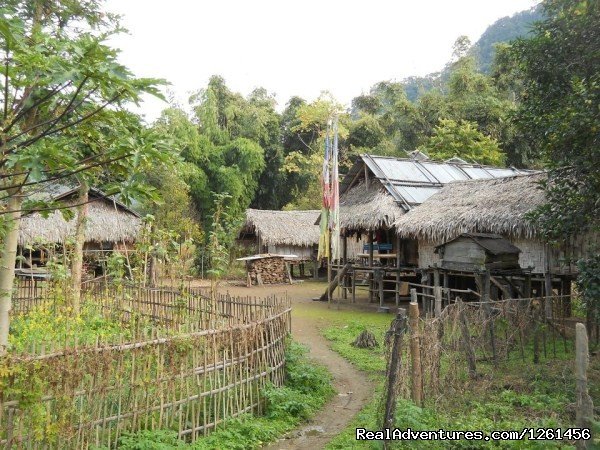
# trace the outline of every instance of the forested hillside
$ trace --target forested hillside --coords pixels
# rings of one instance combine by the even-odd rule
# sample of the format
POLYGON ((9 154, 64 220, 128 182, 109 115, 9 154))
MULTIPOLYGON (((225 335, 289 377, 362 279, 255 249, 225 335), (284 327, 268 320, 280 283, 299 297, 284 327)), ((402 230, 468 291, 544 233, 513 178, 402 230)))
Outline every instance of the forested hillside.
MULTIPOLYGON (((522 11, 510 16, 503 17, 489 26, 471 48, 470 53, 475 59, 478 71, 488 74, 492 71, 493 62, 496 52, 496 45, 508 42, 517 38, 526 36, 530 33, 533 23, 543 18, 543 10, 541 4, 529 10, 522 11)), ((403 81, 407 96, 411 101, 415 101, 423 94, 433 89, 445 89, 451 71, 450 63, 438 72, 432 73, 422 77, 417 76, 409 77, 403 81)))
MULTIPOLYGON (((182 219, 176 221, 180 233, 189 235, 195 222, 204 232, 212 229, 215 215, 218 209, 222 226, 220 242, 228 247, 244 210, 249 207, 264 209, 314 209, 320 207, 319 175, 321 170, 323 141, 328 119, 334 114, 338 115, 342 174, 348 168, 356 155, 367 152, 381 155, 406 156, 408 152, 418 149, 437 159, 446 159, 457 155, 465 160, 487 164, 533 167, 541 163, 534 155, 530 142, 510 119, 517 109, 520 88, 513 60, 506 46, 502 47, 490 73, 484 72, 476 55, 481 54, 487 59, 492 57, 492 43, 519 35, 539 13, 537 9, 500 20, 490 27, 474 46, 463 36, 455 43, 452 57, 441 76, 431 77, 418 98, 412 98, 405 82, 382 81, 375 84, 368 93, 356 97, 347 108, 326 92, 311 103, 297 96, 289 99, 281 113, 277 111, 275 97, 262 87, 245 96, 230 89, 225 79, 215 75, 191 97, 188 107, 171 104, 153 126, 154 131, 168 140, 178 159, 176 170, 155 168, 148 176, 162 196, 177 196, 182 207, 178 213, 170 205, 155 216, 172 221, 177 213, 182 219)), ((153 206, 148 211, 158 213, 161 207, 153 206)))
POLYGON ((543 18, 543 14, 541 4, 531 9, 517 13, 512 16, 503 17, 488 27, 474 45, 472 51, 478 62, 478 66, 481 71, 488 73, 491 71, 495 52, 495 44, 508 42, 520 37, 527 37, 531 31, 533 22, 539 21, 543 18))

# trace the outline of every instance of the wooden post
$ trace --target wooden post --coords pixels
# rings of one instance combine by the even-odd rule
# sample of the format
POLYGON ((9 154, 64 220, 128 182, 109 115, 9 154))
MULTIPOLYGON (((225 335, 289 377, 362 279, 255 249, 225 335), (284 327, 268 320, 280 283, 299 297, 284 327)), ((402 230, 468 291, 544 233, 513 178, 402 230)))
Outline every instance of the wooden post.
POLYGON ((352 273, 352 303, 355 303, 356 301, 356 270, 353 270, 352 273))
POLYGON ((396 238, 396 272, 395 295, 395 304, 397 308, 399 306, 401 287, 401 283, 402 283, 400 275, 401 257, 401 238, 397 233, 396 238))
POLYGON ((526 276, 524 292, 525 298, 531 298, 531 274, 529 274, 526 276))
POLYGON ((494 320, 491 313, 490 287, 491 285, 491 275, 489 270, 485 270, 482 276, 481 284, 482 286, 482 295, 481 300, 484 305, 485 310, 486 314, 486 318, 489 322, 490 341, 492 353, 493 360, 495 365, 497 364, 497 353, 496 348, 494 320))
POLYGON ((475 356, 471 341, 470 333, 468 328, 468 324, 465 312, 465 306, 461 300, 460 297, 456 297, 456 302, 459 307, 460 325, 462 338, 462 342, 466 357, 469 371, 469 376, 473 379, 477 378, 475 356))
MULTIPOLYGON (((369 254, 368 263, 369 269, 373 269, 373 241, 374 239, 372 230, 369 230, 369 254)), ((373 273, 374 272, 370 271, 368 276, 369 280, 369 303, 373 302, 374 290, 374 278, 373 273)))
POLYGON ((330 300, 333 292, 338 285, 340 280, 347 272, 351 268, 351 264, 347 263, 342 269, 338 271, 335 278, 330 282, 326 291, 320 298, 320 301, 330 300))
POLYGON ((411 363, 412 375, 412 399, 417 406, 422 406, 422 383, 421 362, 419 336, 419 311, 418 304, 416 301, 416 290, 411 288, 411 302, 409 306, 409 318, 410 340, 411 363))
POLYGON ((440 285, 440 272, 436 267, 434 270, 434 316, 438 318, 441 314, 442 308, 442 289, 440 285))
POLYGON ((317 258, 316 258, 315 259, 313 263, 313 279, 316 280, 318 279, 319 259, 317 258))
MULTIPOLYGON (((388 364, 385 391, 385 409, 382 429, 392 429, 394 426, 394 422, 396 406, 396 392, 398 379, 401 366, 402 346, 402 337, 406 329, 406 311, 403 309, 399 309, 396 318, 392 323, 390 331, 393 337, 390 358, 388 364)), ((389 449, 389 441, 384 441, 384 449, 389 449)))
MULTIPOLYGON (((588 392, 587 379, 587 372, 589 363, 588 337, 585 325, 577 322, 576 327, 575 369, 576 379, 576 426, 579 428, 585 428, 589 429, 591 434, 591 429, 594 415, 593 411, 594 409, 592 400, 588 392)), ((590 435, 590 439, 581 439, 577 441, 577 449, 583 449, 592 448, 593 440, 590 435)))
MULTIPOLYGON (((336 288, 330 289, 332 282, 332 270, 331 266, 332 262, 331 253, 331 246, 329 246, 329 255, 327 259, 327 272, 328 284, 328 288, 326 292, 327 296, 328 306, 330 306, 332 297, 333 290, 336 288)), ((337 288, 337 284, 336 282, 336 286, 337 288)), ((336 279, 337 281, 337 276, 336 279)))
MULTIPOLYGON (((347 237, 345 233, 344 232, 342 243, 342 252, 343 264, 347 264, 348 262, 347 251, 347 237)), ((343 277, 342 284, 342 291, 343 299, 347 300, 347 294, 348 278, 346 275, 343 277)))
POLYGON ((368 257, 369 268, 373 268, 373 255, 374 249, 373 251, 374 238, 373 231, 369 229, 369 259, 368 257))
POLYGON ((380 268, 381 269, 375 269, 375 281, 378 287, 378 293, 380 308, 384 308, 384 286, 385 270, 380 268))
POLYGON ((546 256, 545 291, 545 317, 546 321, 551 320, 552 318, 552 276, 551 272, 552 268, 551 255, 550 251, 549 244, 546 244, 546 256))

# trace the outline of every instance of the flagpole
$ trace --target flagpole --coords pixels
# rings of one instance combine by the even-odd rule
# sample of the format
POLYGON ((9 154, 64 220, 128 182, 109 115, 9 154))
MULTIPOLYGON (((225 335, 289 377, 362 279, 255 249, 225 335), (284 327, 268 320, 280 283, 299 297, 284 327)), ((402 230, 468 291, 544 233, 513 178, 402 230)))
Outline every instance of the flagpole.
POLYGON ((331 234, 328 226, 328 228, 327 232, 329 233, 328 245, 329 247, 328 255, 328 291, 327 289, 328 295, 328 308, 332 307, 331 306, 332 295, 332 291, 329 287, 330 285, 331 287, 332 279, 332 270, 331 263, 332 265, 331 246, 331 234))

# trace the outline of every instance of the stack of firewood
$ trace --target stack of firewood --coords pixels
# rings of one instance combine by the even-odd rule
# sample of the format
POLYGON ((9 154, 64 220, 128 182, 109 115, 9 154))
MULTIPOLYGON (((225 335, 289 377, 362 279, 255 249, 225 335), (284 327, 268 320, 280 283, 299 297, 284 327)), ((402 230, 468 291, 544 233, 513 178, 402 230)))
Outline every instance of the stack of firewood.
POLYGON ((255 284, 259 285, 264 284, 276 284, 288 282, 289 278, 283 257, 267 257, 269 258, 264 258, 248 261, 248 278, 249 284, 255 284))

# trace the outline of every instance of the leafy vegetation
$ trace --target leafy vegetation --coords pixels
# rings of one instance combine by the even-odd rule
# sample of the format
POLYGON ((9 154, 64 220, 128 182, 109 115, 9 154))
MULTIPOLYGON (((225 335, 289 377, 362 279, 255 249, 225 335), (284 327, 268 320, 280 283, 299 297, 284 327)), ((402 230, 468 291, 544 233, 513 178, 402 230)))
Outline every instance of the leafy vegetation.
POLYGON ((38 348, 42 346, 59 345, 66 342, 72 343, 76 342, 80 345, 86 345, 95 344, 98 340, 105 342, 120 336, 127 338, 129 331, 118 319, 112 319, 102 315, 97 306, 93 302, 84 301, 78 314, 73 314, 71 306, 61 306, 60 302, 54 303, 47 302, 35 307, 26 314, 18 316, 12 321, 9 339, 9 345, 12 352, 17 353, 26 352, 34 346, 38 348))
MULTIPOLYGON (((567 362, 574 354, 557 352, 558 360, 548 360, 538 365, 529 364, 532 348, 527 348, 528 363, 517 358, 481 379, 472 382, 467 390, 452 393, 451 397, 428 401, 423 409, 414 405, 411 401, 399 399, 396 416, 396 426, 403 429, 410 428, 414 430, 436 430, 442 428, 449 430, 502 430, 521 429, 525 427, 563 427, 571 425, 574 420, 570 406, 575 400, 575 382, 567 362)), ((364 408, 342 433, 333 439, 326 448, 331 449, 381 449, 381 442, 355 441, 355 427, 362 427, 376 431, 381 426, 379 413, 382 400, 382 389, 386 363, 383 348, 357 349, 350 344, 363 329, 370 329, 382 343, 390 324, 374 318, 372 313, 354 313, 352 321, 346 324, 340 323, 334 319, 335 325, 324 328, 323 334, 331 343, 331 348, 361 369, 371 374, 377 386, 373 400, 364 408)), ((477 443, 465 441, 444 442, 444 448, 494 449, 533 448, 570 448, 565 442, 516 441, 477 443)), ((439 442, 413 441, 395 442, 394 448, 439 448, 439 442)), ((592 397, 599 398, 600 392, 597 385, 591 391, 592 397)), ((388 323, 392 316, 385 316, 388 323)), ((590 373, 598 373, 594 368, 590 373)))
POLYGON ((229 420, 208 436, 191 443, 177 439, 177 432, 168 430, 142 431, 138 433, 122 435, 117 446, 121 450, 166 450, 184 448, 188 449, 205 450, 218 448, 240 450, 260 448, 262 444, 273 441, 303 421, 311 417, 334 394, 330 374, 322 366, 317 366, 306 357, 307 349, 296 343, 290 341, 286 354, 286 385, 282 388, 267 387, 264 392, 267 402, 264 416, 247 415, 229 420))

